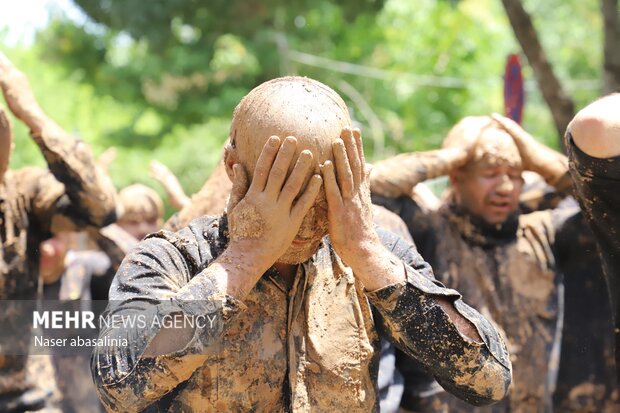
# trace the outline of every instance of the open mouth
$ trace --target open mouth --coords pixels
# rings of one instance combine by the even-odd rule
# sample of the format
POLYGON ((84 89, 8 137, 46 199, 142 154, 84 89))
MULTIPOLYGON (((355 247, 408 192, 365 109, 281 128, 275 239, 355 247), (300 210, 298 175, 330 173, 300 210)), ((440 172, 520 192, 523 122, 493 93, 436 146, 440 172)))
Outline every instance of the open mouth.
POLYGON ((511 206, 510 202, 506 201, 497 200, 493 201, 490 201, 488 204, 491 208, 495 210, 504 212, 505 211, 509 211, 511 207, 511 206))

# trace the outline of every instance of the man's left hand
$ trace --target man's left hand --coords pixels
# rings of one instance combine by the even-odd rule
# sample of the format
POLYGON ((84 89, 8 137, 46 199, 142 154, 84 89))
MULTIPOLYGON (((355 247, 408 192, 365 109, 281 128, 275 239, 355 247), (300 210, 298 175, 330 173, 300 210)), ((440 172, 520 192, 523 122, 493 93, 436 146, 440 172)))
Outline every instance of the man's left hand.
POLYGON ((382 248, 373 224, 369 184, 369 175, 370 169, 366 167, 360 129, 343 128, 339 139, 332 144, 334 163, 327 161, 321 166, 328 206, 329 235, 334 249, 347 265, 355 269, 357 263, 363 258, 364 254, 377 247, 382 248))

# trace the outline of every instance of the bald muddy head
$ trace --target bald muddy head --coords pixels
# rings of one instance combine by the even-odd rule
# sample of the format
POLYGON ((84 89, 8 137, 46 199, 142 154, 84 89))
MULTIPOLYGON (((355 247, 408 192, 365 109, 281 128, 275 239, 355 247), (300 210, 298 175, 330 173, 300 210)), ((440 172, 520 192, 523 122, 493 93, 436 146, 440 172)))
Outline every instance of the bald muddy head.
MULTIPOLYGON (((315 164, 314 173, 319 173, 318 165, 332 159, 332 142, 339 137, 343 127, 351 127, 351 122, 347 106, 339 95, 329 87, 315 80, 303 77, 282 77, 263 83, 246 95, 235 109, 230 130, 230 143, 226 151, 226 166, 229 171, 236 162, 243 165, 251 180, 256 163, 265 143, 270 136, 277 136, 283 139, 289 135, 297 138, 297 152, 295 158, 306 148, 312 152, 315 164)), ((317 249, 321 239, 327 232, 327 210, 324 189, 321 189, 315 204, 306 216, 294 242, 280 262, 297 263, 307 260, 317 249)), ((306 178, 306 185, 311 176, 310 172, 306 178)), ((294 165, 294 161, 289 170, 289 175, 294 165)))
POLYGON ((463 167, 453 172, 450 177, 452 184, 455 201, 472 214, 480 217, 490 224, 502 224, 518 207, 518 201, 523 185, 522 173, 523 169, 521 157, 518 149, 511 136, 506 132, 489 117, 469 117, 458 123, 450 132, 444 143, 444 147, 465 146, 470 143, 474 143, 475 147, 474 155, 471 161, 463 167))
POLYGON ((126 231, 139 240, 148 234, 159 230, 163 223, 163 203, 157 192, 150 188, 140 184, 136 184, 123 188, 119 193, 119 201, 125 211, 117 223, 126 231))
POLYGON ((10 123, 3 109, 0 107, 0 183, 3 181, 4 175, 8 169, 10 160, 10 156, 12 149, 12 132, 10 123))

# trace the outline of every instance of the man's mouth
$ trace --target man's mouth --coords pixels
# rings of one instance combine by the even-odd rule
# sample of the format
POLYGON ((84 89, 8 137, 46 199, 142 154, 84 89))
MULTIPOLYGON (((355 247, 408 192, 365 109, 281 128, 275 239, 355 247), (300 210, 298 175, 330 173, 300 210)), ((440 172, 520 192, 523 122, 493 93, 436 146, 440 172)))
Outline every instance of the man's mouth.
POLYGON ((497 200, 492 200, 494 201, 489 201, 488 204, 493 210, 500 212, 506 212, 510 211, 511 207, 511 203, 509 201, 497 200))

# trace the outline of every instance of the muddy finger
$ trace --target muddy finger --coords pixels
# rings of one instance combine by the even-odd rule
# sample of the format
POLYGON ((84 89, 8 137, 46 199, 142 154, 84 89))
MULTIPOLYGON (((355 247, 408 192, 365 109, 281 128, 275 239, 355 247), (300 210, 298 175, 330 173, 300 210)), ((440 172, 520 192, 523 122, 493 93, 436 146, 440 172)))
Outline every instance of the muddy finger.
POLYGON ((336 176, 341 195, 343 199, 349 199, 353 196, 354 190, 354 182, 351 169, 348 160, 345 145, 341 139, 337 139, 332 145, 335 162, 336 176))
POLYGON ((327 160, 324 165, 320 167, 323 178, 328 206, 330 208, 338 207, 342 205, 342 197, 336 179, 333 162, 327 160))
POLYGON ((254 170, 254 174, 250 188, 250 192, 262 192, 265 188, 270 171, 279 149, 281 141, 279 137, 275 136, 271 136, 265 144, 262 150, 254 170))
POLYGON ((355 138, 351 129, 349 128, 344 128, 341 134, 341 137, 344 142, 348 161, 351 171, 353 182, 353 192, 357 191, 360 185, 362 178, 362 173, 363 173, 359 157, 359 152, 356 145, 355 138))
POLYGON ((282 188, 295 154, 297 143, 296 138, 290 136, 285 139, 280 147, 276 158, 271 168, 265 188, 265 192, 277 198, 282 188))
POLYGON ((278 201, 282 201, 291 204, 300 191, 312 167, 313 157, 312 153, 308 150, 305 150, 301 152, 293 170, 287 180, 279 196, 278 201))

